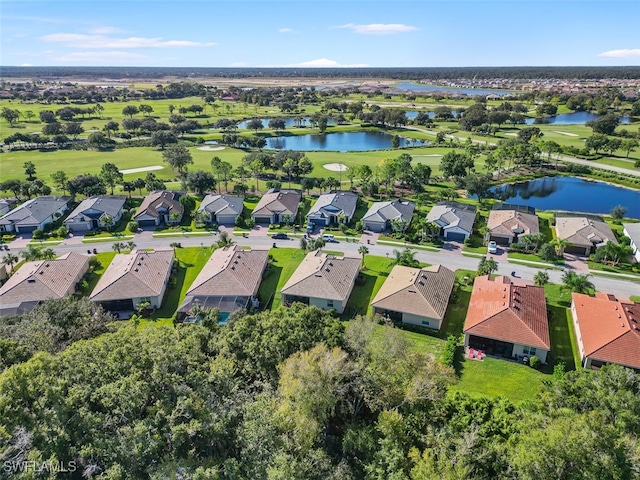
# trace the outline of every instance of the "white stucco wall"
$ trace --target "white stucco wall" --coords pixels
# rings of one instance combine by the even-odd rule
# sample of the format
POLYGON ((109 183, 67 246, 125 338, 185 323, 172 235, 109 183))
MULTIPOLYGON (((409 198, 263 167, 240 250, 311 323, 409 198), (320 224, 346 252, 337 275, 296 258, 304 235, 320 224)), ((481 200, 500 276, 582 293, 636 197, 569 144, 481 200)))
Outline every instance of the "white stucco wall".
POLYGON ((312 297, 310 297, 309 302, 310 305, 315 306, 323 310, 327 311, 333 308, 340 314, 344 312, 344 306, 341 301, 337 300, 333 300, 333 304, 330 305, 331 300, 312 297))
MULTIPOLYGON (((518 344, 514 344, 512 352, 512 356, 518 356, 525 355, 530 356, 530 354, 524 352, 525 346, 518 344)), ((546 360, 548 351, 540 348, 536 347, 535 355, 542 361, 540 362, 546 363, 546 360)))
POLYGON ((441 325, 441 321, 438 319, 406 313, 402 313, 402 321, 405 323, 417 325, 426 327, 434 329, 440 329, 441 325), (423 322, 429 322, 427 323, 423 322))

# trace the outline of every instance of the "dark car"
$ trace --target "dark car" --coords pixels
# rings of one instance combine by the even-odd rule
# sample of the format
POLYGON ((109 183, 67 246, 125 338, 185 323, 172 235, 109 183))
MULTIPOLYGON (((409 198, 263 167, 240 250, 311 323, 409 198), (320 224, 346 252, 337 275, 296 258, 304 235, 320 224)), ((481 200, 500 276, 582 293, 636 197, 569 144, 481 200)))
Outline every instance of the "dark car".
POLYGON ((281 232, 273 234, 271 238, 274 239, 287 239, 289 238, 286 233, 282 233, 281 232))

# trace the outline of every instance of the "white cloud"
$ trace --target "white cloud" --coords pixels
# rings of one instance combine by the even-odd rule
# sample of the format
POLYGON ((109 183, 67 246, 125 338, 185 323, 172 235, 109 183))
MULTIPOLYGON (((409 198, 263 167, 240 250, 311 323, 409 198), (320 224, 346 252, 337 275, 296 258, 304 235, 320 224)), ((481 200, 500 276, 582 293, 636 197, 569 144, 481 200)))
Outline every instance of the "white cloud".
POLYGON ((48 43, 60 43, 75 47, 96 49, 107 48, 119 49, 140 48, 156 48, 179 47, 200 47, 215 46, 217 43, 209 42, 197 42, 182 40, 164 40, 160 37, 156 38, 139 37, 119 38, 111 38, 101 35, 90 35, 67 33, 59 33, 42 36, 41 39, 48 43))
POLYGON ((34 66, 32 64, 28 63, 24 63, 19 66, 25 67, 27 67, 34 66))
POLYGON ((640 57, 640 48, 638 49, 628 49, 612 50, 603 52, 597 55, 598 57, 611 58, 633 58, 640 57))
POLYGON ((71 63, 80 62, 99 62, 103 60, 120 61, 136 61, 147 60, 150 58, 145 55, 129 52, 121 52, 117 51, 105 52, 89 51, 91 52, 74 52, 66 54, 60 56, 56 56, 55 60, 59 62, 67 62, 71 63))
POLYGON ((121 29, 116 27, 106 26, 98 26, 100 27, 95 27, 88 29, 88 32, 95 35, 104 35, 118 33, 124 33, 124 30, 121 29))
POLYGON ((278 31, 278 33, 294 33, 295 31, 293 29, 289 28, 280 28, 278 31))
POLYGON ((342 29, 352 29, 356 34, 373 35, 386 35, 409 32, 417 30, 419 29, 413 26, 402 24, 374 24, 360 25, 352 23, 334 27, 331 28, 342 29))
POLYGON ((359 68, 370 67, 366 64, 341 64, 337 61, 324 58, 321 58, 300 63, 287 65, 283 66, 286 68, 288 67, 317 68, 359 68))

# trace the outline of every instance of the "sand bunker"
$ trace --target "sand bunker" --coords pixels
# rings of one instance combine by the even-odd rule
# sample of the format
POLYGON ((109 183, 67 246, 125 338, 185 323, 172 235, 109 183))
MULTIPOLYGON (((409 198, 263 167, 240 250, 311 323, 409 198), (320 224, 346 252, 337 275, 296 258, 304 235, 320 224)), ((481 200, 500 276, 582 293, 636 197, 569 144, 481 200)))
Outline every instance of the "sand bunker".
POLYGON ((163 169, 165 167, 158 165, 154 165, 152 166, 142 167, 138 168, 119 170, 123 174, 128 174, 144 172, 159 170, 163 169))
POLYGON ((225 149, 225 147, 223 146, 200 146, 202 147, 197 147, 198 150, 205 151, 220 151, 225 149))
POLYGON ((552 132, 560 134, 562 135, 574 137, 578 137, 580 135, 576 134, 567 132, 559 131, 554 131, 552 132))
POLYGON ((345 165, 341 163, 331 163, 327 164, 324 164, 323 167, 324 168, 331 171, 342 172, 347 171, 349 168, 345 165))

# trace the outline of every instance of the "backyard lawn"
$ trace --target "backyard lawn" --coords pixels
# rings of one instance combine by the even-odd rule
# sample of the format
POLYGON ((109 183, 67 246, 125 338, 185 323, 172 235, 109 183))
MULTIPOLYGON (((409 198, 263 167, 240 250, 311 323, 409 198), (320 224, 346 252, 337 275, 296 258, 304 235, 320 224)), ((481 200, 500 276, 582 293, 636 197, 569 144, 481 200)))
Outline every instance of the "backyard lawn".
POLYGON ((273 260, 269 266, 264 278, 259 288, 258 294, 262 305, 266 308, 274 309, 281 305, 281 297, 279 293, 282 288, 302 261, 305 255, 304 251, 298 248, 275 248, 270 250, 273 260))
POLYGON ((344 318, 353 318, 356 314, 365 315, 372 313, 371 302, 383 284, 392 268, 391 261, 389 258, 370 255, 365 255, 365 267, 362 271, 355 285, 344 312, 344 318))

